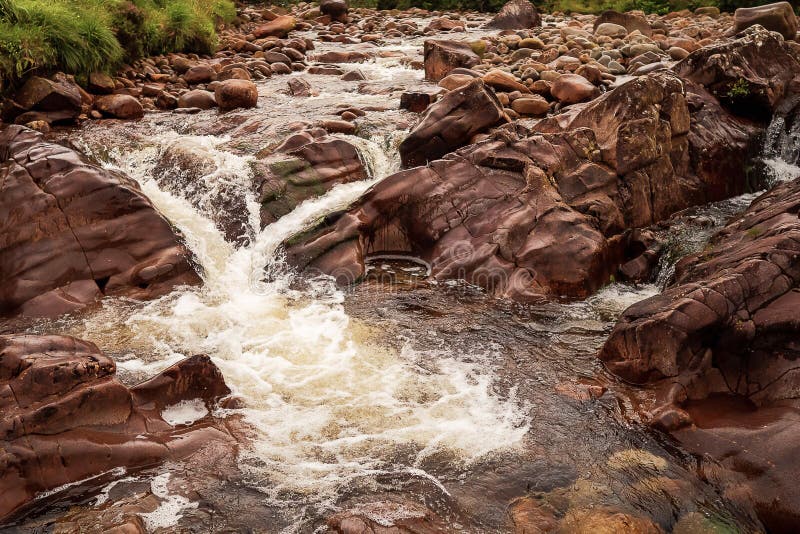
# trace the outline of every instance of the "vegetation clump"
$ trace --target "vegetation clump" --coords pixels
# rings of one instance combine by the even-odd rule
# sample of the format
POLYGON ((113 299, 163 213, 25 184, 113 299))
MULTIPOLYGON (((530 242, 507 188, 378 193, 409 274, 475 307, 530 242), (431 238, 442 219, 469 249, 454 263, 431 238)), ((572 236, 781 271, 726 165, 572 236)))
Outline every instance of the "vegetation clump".
POLYGON ((187 52, 210 53, 216 45, 216 25, 233 21, 236 14, 235 6, 232 0, 0 0, 0 88, 15 83, 28 73, 60 70, 71 74, 84 75, 94 71, 109 71, 123 62, 147 55, 169 52, 187 52))

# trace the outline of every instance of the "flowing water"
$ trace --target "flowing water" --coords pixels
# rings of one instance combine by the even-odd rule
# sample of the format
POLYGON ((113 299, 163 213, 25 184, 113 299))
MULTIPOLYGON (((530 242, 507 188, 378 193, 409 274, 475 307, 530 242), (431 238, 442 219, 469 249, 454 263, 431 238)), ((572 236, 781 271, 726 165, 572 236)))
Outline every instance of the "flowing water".
MULTIPOLYGON (((196 258, 204 282, 202 287, 180 288, 159 300, 143 303, 111 298, 89 314, 36 324, 33 331, 64 332, 93 341, 116 360, 121 378, 132 384, 192 354, 210 354, 244 408, 217 412, 220 417, 242 416, 251 429, 250 443, 236 460, 243 474, 240 484, 259 497, 248 500, 253 519, 228 517, 228 522, 263 532, 319 532, 327 514, 353 503, 395 497, 423 502, 464 532, 505 532, 509 501, 533 491, 573 509, 600 506, 647 515, 668 530, 683 516, 698 512, 718 524, 749 531, 758 527, 751 509, 730 503, 707 481, 714 462, 698 461, 636 423, 635 408, 605 390, 615 384, 594 357, 619 314, 630 304, 659 292, 658 285, 611 285, 583 303, 522 306, 496 299, 458 282, 437 285, 412 274, 421 268, 389 262, 379 267, 391 273, 412 273, 391 286, 368 282, 349 290, 338 289, 325 277, 299 283, 280 255, 279 244, 328 213, 344 208, 369 187, 398 168, 397 144, 413 117, 397 110, 397 94, 362 94, 336 77, 304 75, 320 93, 302 100, 284 95, 285 76, 260 82, 260 109, 220 116, 212 110, 191 117, 156 113, 135 124, 98 123, 71 134, 69 140, 106 166, 127 172, 180 232, 196 258), (370 179, 337 186, 261 230, 251 165, 260 149, 277 146, 289 133, 293 122, 330 118, 339 104, 375 108, 362 120, 358 136, 343 136, 358 148, 370 179), (163 153, 176 142, 188 144, 209 167, 189 179, 176 169, 158 169, 163 153), (235 215, 241 222, 241 234, 232 240, 220 223, 235 215)), ((664 257, 659 284, 667 282, 674 259, 701 246, 710 234, 753 198, 748 196, 684 213, 671 238, 685 248, 664 257)), ((204 507, 167 491, 168 472, 157 472, 113 482, 115 492, 126 484, 147 482, 163 505, 145 518, 150 525, 170 527, 204 507)), ((422 75, 389 56, 359 66, 371 86, 420 89, 422 75)), ((419 54, 420 42, 384 46, 382 51, 419 54)), ((770 129, 773 144, 798 133, 796 123, 787 135, 784 125, 770 129)), ((775 151, 775 170, 797 160, 775 151)), ((108 485, 94 503, 106 501, 112 488, 108 485)), ((178 406, 174 417, 195 416, 178 406)))

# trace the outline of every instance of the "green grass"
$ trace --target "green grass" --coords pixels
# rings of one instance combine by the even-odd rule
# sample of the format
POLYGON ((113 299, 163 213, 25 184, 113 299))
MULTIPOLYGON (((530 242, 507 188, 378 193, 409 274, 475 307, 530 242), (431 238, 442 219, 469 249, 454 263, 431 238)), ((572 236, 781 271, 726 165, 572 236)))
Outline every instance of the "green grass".
POLYGON ((122 62, 148 55, 170 52, 188 52, 211 53, 217 44, 216 28, 219 23, 232 21, 237 16, 233 0, 0 0, 0 89, 17 83, 29 72, 45 73, 60 70, 71 74, 84 75, 94 71, 110 71, 122 62))

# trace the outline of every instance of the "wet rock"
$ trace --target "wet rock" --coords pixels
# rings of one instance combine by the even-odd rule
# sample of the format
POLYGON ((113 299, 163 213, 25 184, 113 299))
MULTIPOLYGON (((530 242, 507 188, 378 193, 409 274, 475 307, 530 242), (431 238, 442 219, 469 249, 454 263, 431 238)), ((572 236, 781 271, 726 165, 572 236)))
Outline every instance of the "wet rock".
POLYGON ((424 43, 424 58, 425 78, 431 81, 437 82, 446 76, 455 68, 470 68, 480 63, 480 58, 472 49, 468 44, 462 42, 438 40, 426 40, 424 43))
POLYGON ((338 534, 400 533, 407 534, 448 534, 452 531, 443 520, 425 507, 417 503, 407 502, 380 501, 361 504, 351 509, 335 514, 328 519, 327 526, 334 532, 338 534))
POLYGON ((483 75, 483 81, 488 85, 499 90, 509 92, 518 91, 522 93, 530 93, 530 90, 526 86, 521 83, 511 74, 498 69, 494 69, 483 75))
POLYGON ((143 117, 144 111, 140 102, 135 98, 131 96, 123 94, 115 94, 111 95, 106 95, 96 98, 94 104, 95 108, 107 116, 119 119, 138 119, 143 117))
POLYGON ((74 116, 80 114, 82 101, 79 87, 67 76, 59 73, 55 75, 51 79, 35 76, 28 78, 24 85, 17 91, 14 98, 15 102, 24 110, 50 111, 67 112, 74 116))
POLYGON ((430 93, 418 92, 405 92, 401 94, 400 103, 400 108, 417 113, 422 113, 432 104, 435 99, 434 95, 430 93))
POLYGON ((333 21, 347 22, 348 6, 346 0, 320 0, 319 5, 320 13, 331 17, 333 21))
POLYGON ((205 110, 217 107, 217 102, 214 95, 212 92, 200 89, 195 89, 182 94, 177 100, 177 108, 197 108, 203 110, 205 110))
POLYGON ((292 135, 277 149, 277 153, 259 162, 258 169, 262 225, 270 224, 296 207, 300 202, 323 193, 338 184, 367 179, 367 175, 356 148, 346 140, 305 131, 292 135))
POLYGON ((538 95, 534 95, 529 97, 523 97, 515 99, 511 104, 513 110, 522 115, 535 115, 533 116, 543 115, 547 113, 549 109, 549 103, 542 97, 538 95))
POLYGON ((326 52, 316 55, 316 60, 320 62, 337 64, 346 63, 361 63, 370 59, 372 55, 368 53, 354 50, 348 51, 339 51, 335 50, 326 52))
POLYGON ((559 522, 558 512, 548 503, 544 499, 540 499, 533 496, 524 496, 516 499, 509 504, 509 517, 511 525, 511 530, 513 534, 543 534, 555 532, 559 522))
POLYGON ((429 164, 387 177, 364 195, 349 211, 337 215, 306 234, 293 239, 287 249, 287 260, 307 272, 325 272, 334 275, 340 283, 353 283, 364 274, 364 259, 369 254, 400 253, 415 256, 431 265, 431 275, 437 279, 464 279, 492 292, 523 300, 548 295, 585 295, 608 279, 615 252, 591 221, 562 200, 555 182, 570 184, 591 180, 612 184, 617 178, 590 158, 593 136, 589 130, 564 134, 519 137, 504 131, 429 164))
POLYGON ((770 31, 774 31, 779 33, 786 39, 790 40, 795 39, 798 31, 798 22, 792 6, 789 2, 780 2, 771 4, 752 7, 744 7, 736 9, 734 16, 734 32, 739 33, 748 28, 755 25, 759 25, 770 31))
POLYGON ((294 17, 287 15, 282 15, 277 17, 269 22, 254 29, 252 33, 258 39, 268 37, 286 37, 290 31, 294 30, 297 23, 294 17))
POLYGON ((221 110, 226 111, 241 108, 252 108, 257 106, 258 96, 258 91, 256 86, 253 82, 246 80, 231 79, 219 83, 216 87, 214 93, 215 100, 221 110))
POLYGON ((503 108, 492 91, 485 87, 483 81, 477 79, 453 91, 449 92, 427 110, 420 122, 400 145, 399 149, 403 167, 423 165, 427 162, 434 160, 466 144, 477 133, 498 124, 504 120, 503 108))
POLYGON ((575 74, 562 74, 553 83, 551 87, 551 94, 560 102, 566 104, 572 104, 589 100, 599 95, 599 89, 582 76, 575 74))
POLYGON ((191 255, 165 219, 159 215, 131 179, 90 164, 77 153, 62 146, 45 142, 39 133, 17 126, 5 126, 0 131, 0 171, 2 190, 0 197, 0 260, 0 314, 20 314, 32 316, 55 316, 83 307, 105 294, 145 299, 164 295, 176 285, 198 283, 199 279, 191 265, 191 255))
POLYGON ((439 81, 438 86, 450 91, 454 90, 472 81, 474 77, 464 74, 457 74, 453 73, 443 78, 439 81))
POLYGON ((113 79, 107 74, 100 72, 92 72, 88 77, 87 89, 91 92, 97 94, 109 94, 113 93, 116 87, 113 79))
POLYGON ((343 120, 324 120, 319 123, 321 127, 330 133, 341 133, 351 135, 356 134, 356 125, 350 122, 343 120))
POLYGON ((190 68, 183 74, 183 78, 188 85, 193 85, 209 83, 217 78, 217 73, 209 64, 200 64, 190 68))
POLYGON ((727 108, 736 114, 768 122, 777 104, 789 93, 793 80, 797 79, 800 71, 800 62, 797 55, 783 39, 759 26, 747 29, 737 40, 702 48, 692 53, 674 67, 674 71, 682 77, 702 86, 715 96, 727 108))
POLYGON ((615 534, 623 532, 627 534, 663 534, 663 530, 649 519, 607 509, 593 509, 569 510, 556 531, 559 534, 615 534))
POLYGON ((598 25, 594 30, 595 36, 604 36, 614 38, 624 38, 628 34, 628 30, 623 26, 613 23, 607 22, 598 25))
POLYGON ((541 19, 538 12, 531 2, 527 0, 511 0, 502 7, 500 12, 486 25, 491 28, 502 29, 527 29, 541 26, 541 19))
POLYGON ((293 96, 300 97, 308 97, 312 95, 312 88, 310 83, 306 80, 302 78, 297 77, 293 77, 288 80, 287 84, 289 89, 289 93, 293 96))
POLYGON ((600 14, 594 21, 594 31, 602 24, 609 23, 624 27, 628 33, 638 31, 643 35, 648 37, 652 36, 653 31, 650 25, 643 16, 632 13, 622 13, 611 10, 607 10, 600 14))
POLYGON ((451 31, 455 30, 460 31, 464 31, 465 25, 464 21, 456 20, 442 17, 433 20, 425 29, 427 31, 451 31))
POLYGON ((610 371, 654 391, 652 404, 641 408, 652 425, 671 432, 689 451, 714 457, 740 476, 728 477, 729 492, 746 492, 756 504, 756 511, 769 532, 791 532, 800 518, 800 502, 794 487, 798 474, 796 459, 797 376, 798 334, 797 307, 800 303, 800 178, 782 184, 753 201, 749 209, 729 223, 711 239, 705 250, 678 262, 674 283, 661 294, 632 305, 623 314, 599 355, 610 371))
POLYGON ((355 69, 357 70, 352 70, 347 72, 342 76, 342 80, 347 81, 359 81, 366 80, 366 77, 362 71, 355 69))
POLYGON ((195 356, 182 361, 150 380, 132 388, 125 387, 115 376, 115 363, 91 343, 65 336, 1 335, 0 340, 0 384, 3 390, 14 394, 1 397, 0 439, 4 468, 0 473, 0 522, 24 511, 41 492, 98 475, 120 467, 130 471, 154 465, 168 459, 175 460, 215 442, 224 444, 235 454, 236 444, 229 434, 215 427, 210 419, 193 424, 188 429, 176 430, 161 415, 164 408, 183 402, 194 402, 210 411, 219 398, 230 393, 219 371, 206 356, 195 356))

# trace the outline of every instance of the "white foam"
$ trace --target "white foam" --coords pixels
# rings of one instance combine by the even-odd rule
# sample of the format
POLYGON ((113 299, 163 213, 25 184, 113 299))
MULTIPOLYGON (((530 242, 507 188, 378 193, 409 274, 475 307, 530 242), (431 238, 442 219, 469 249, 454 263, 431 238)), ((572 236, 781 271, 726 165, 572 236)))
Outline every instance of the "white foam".
POLYGON ((199 399, 185 400, 173 405, 166 407, 161 413, 162 419, 172 426, 184 425, 188 426, 208 415, 208 410, 203 400, 199 399))
MULTIPOLYGON (((204 286, 178 290, 160 299, 134 307, 120 325, 121 305, 107 299, 103 311, 85 321, 83 327, 95 340, 105 330, 110 338, 142 347, 141 356, 158 355, 154 361, 126 360, 119 367, 152 373, 166 367, 182 355, 209 354, 221 369, 230 388, 247 403, 242 413, 257 431, 251 450, 244 451, 240 462, 276 501, 285 494, 305 494, 309 500, 331 499, 346 482, 380 471, 416 468, 429 456, 442 452, 458 462, 467 462, 495 450, 516 445, 527 432, 526 409, 513 397, 497 396, 492 386, 491 355, 486 355, 480 365, 461 362, 446 354, 415 352, 410 345, 399 352, 371 344, 369 328, 353 321, 343 309, 344 296, 327 277, 314 280, 302 291, 290 289, 294 276, 277 253, 278 245, 328 213, 343 208, 395 168, 399 162, 385 155, 384 141, 354 140, 370 173, 371 179, 337 186, 319 198, 309 200, 256 235, 253 242, 234 250, 204 215, 185 200, 163 190, 149 176, 146 165, 124 161, 118 164, 139 180, 150 199, 182 232, 203 268, 204 286)), ((116 157, 137 159, 136 152, 116 157)), ((480 355, 471 354, 470 361, 480 361, 480 355)))
POLYGON ((157 509, 152 512, 139 514, 142 518, 148 533, 160 528, 170 528, 176 526, 178 522, 183 516, 184 511, 197 508, 199 503, 190 501, 186 498, 180 495, 171 494, 167 486, 170 476, 169 472, 154 477, 151 481, 151 492, 161 500, 157 509))

